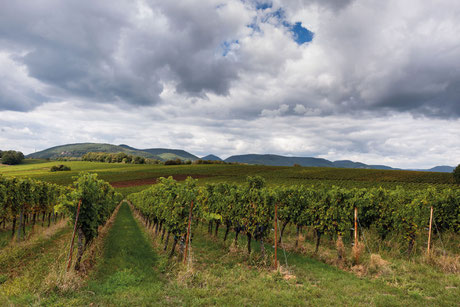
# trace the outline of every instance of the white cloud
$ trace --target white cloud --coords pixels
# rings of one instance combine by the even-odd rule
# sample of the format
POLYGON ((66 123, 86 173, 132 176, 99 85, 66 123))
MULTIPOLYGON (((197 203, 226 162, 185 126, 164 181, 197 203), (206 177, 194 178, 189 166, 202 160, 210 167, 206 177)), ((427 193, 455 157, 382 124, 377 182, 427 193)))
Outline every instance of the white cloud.
POLYGON ((261 116, 265 117, 269 117, 280 116, 287 113, 289 109, 289 106, 285 104, 282 104, 278 109, 274 110, 265 110, 267 109, 262 110, 261 115, 261 116))
POLYGON ((140 148, 164 147, 184 149, 199 156, 213 153, 225 158, 231 155, 245 153, 270 153, 286 155, 323 157, 332 160, 348 159, 371 164, 386 164, 394 167, 409 168, 427 168, 436 165, 456 165, 460 152, 458 133, 460 129, 460 120, 445 121, 441 119, 415 118, 409 115, 400 115, 372 118, 364 117, 360 119, 350 116, 316 116, 302 117, 295 115, 274 115, 249 121, 242 119, 222 120, 196 115, 190 116, 180 115, 171 118, 159 117, 152 119, 152 115, 158 112, 155 108, 149 107, 135 113, 127 112, 116 107, 110 106, 86 112, 70 103, 63 102, 47 104, 33 112, 21 113, 10 111, 1 113, 0 124, 1 128, 0 141, 2 149, 16 148, 27 153, 57 145, 78 142, 107 142, 115 144, 126 144, 140 148))

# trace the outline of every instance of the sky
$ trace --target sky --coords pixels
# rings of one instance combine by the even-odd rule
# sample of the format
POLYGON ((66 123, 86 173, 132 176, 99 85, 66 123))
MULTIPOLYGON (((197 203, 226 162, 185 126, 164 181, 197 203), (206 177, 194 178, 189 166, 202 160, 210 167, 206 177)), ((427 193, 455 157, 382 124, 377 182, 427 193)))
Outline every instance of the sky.
POLYGON ((454 0, 283 0, 188 0, 174 1, 152 0, 113 0, 109 1, 69 0, 0 0, 0 150, 14 149, 29 153, 68 143, 91 142, 126 144, 138 148, 180 148, 202 157, 211 153, 224 158, 237 154, 264 153, 325 158, 331 160, 350 160, 402 168, 428 168, 437 165, 457 165, 460 161, 460 10, 460 1, 454 0))

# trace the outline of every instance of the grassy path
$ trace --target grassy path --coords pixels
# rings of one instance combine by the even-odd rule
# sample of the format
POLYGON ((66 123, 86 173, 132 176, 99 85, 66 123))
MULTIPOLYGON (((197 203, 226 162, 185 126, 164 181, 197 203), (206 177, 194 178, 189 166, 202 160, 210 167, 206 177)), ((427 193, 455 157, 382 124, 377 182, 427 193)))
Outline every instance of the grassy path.
MULTIPOLYGON (((228 246, 230 242, 224 244, 221 237, 217 240, 207 235, 205 227, 197 227, 193 242, 194 264, 194 272, 175 285, 171 285, 170 293, 179 298, 187 305, 260 306, 449 306, 449 303, 432 300, 416 293, 410 293, 399 288, 393 287, 378 279, 360 278, 314 259, 295 253, 288 253, 287 256, 292 279, 287 279, 278 273, 267 271, 266 267, 248 259, 245 249, 246 239, 240 238, 240 248, 236 251, 228 252, 228 246)), ((254 249, 259 253, 259 245, 254 243, 254 249)), ((267 244, 265 248, 271 249, 267 244)), ((280 256, 284 258, 281 250, 280 256)))
POLYGON ((123 202, 115 221, 107 236, 104 246, 104 257, 98 265, 94 274, 86 287, 65 297, 56 297, 46 304, 66 306, 73 305, 88 305, 92 304, 106 306, 142 306, 161 305, 162 291, 164 283, 154 269, 157 261, 157 257, 147 239, 141 231, 127 204, 123 202))

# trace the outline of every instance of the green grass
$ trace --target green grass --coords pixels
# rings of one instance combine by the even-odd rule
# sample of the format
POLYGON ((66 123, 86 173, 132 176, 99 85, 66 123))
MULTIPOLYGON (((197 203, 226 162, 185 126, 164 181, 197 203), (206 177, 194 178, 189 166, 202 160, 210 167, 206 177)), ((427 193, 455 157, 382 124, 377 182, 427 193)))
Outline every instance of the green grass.
POLYGON ((63 247, 68 243, 71 232, 71 227, 65 226, 62 228, 57 228, 48 235, 39 235, 34 241, 25 242, 17 246, 10 246, 0 252, 0 305, 5 305, 24 306, 39 301, 44 291, 44 282, 50 271, 50 267, 60 260, 64 261, 65 254, 63 247))
MULTIPOLYGON (((15 233, 15 237, 13 239, 12 236, 11 223, 8 224, 9 227, 6 229, 1 229, 0 232, 0 249, 8 245, 8 243, 12 241, 13 240, 17 240, 18 234, 20 231, 22 235, 22 229, 23 228, 19 229, 19 222, 17 222, 15 233)), ((31 232, 32 226, 30 222, 26 227, 26 236, 31 232)), ((40 221, 37 225, 41 225, 40 221)), ((46 220, 46 226, 48 222, 46 220)))
POLYGON ((128 206, 124 203, 120 209, 113 225, 105 241, 103 257, 97 266, 96 270, 87 285, 79 291, 67 294, 63 296, 54 295, 46 300, 46 304, 66 306, 75 305, 88 305, 92 303, 104 306, 120 305, 124 306, 131 305, 153 305, 158 304, 158 300, 162 298, 162 290, 164 283, 155 269, 158 259, 151 246, 135 221, 128 206))

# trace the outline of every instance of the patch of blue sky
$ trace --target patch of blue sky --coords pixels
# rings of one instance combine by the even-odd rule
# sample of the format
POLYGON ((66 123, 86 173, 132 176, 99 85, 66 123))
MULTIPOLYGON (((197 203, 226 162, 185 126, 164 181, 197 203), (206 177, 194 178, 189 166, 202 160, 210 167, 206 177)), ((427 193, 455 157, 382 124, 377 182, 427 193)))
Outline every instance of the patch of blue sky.
POLYGON ((280 22, 280 23, 284 23, 286 18, 285 15, 285 11, 281 8, 278 9, 270 12, 266 14, 266 16, 261 20, 264 22, 268 21, 270 19, 274 18, 280 22))
POLYGON ((261 30, 257 20, 257 18, 253 18, 252 23, 248 24, 247 27, 253 30, 253 34, 255 32, 260 32, 261 30))
POLYGON ((228 40, 230 41, 225 41, 221 44, 222 56, 227 56, 227 54, 233 50, 235 46, 239 44, 239 41, 237 40, 228 40))
POLYGON ((307 28, 303 27, 301 22, 296 22, 295 24, 290 26, 290 30, 293 34, 294 39, 297 44, 301 45, 305 43, 313 41, 314 33, 308 30, 307 28))
POLYGON ((314 37, 314 33, 306 28, 302 26, 302 22, 296 22, 293 24, 286 20, 286 14, 283 8, 279 8, 275 10, 271 10, 272 8, 272 3, 268 2, 256 1, 256 9, 264 11, 262 17, 258 18, 254 18, 253 22, 246 27, 253 29, 253 33, 261 31, 259 24, 262 23, 270 23, 282 26, 288 29, 289 32, 291 32, 293 39, 298 45, 301 45, 312 41, 314 37))
POLYGON ((270 2, 257 2, 256 5, 256 9, 259 10, 265 10, 271 8, 273 4, 270 2))

